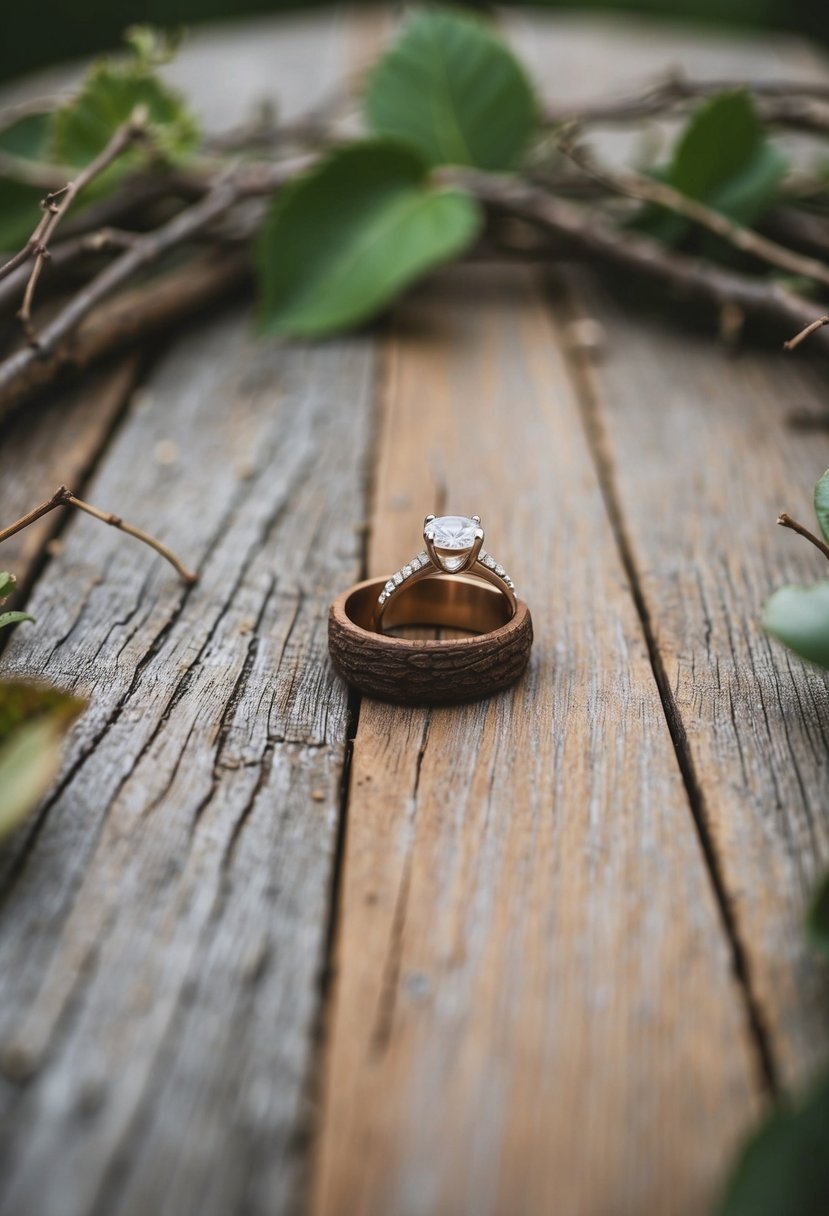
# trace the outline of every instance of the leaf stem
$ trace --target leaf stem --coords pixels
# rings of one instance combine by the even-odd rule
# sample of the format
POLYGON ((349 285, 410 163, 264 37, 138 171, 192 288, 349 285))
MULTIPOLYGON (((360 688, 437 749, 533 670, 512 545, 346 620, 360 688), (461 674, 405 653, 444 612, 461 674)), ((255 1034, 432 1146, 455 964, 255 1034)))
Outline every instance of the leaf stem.
POLYGON ((784 512, 779 515, 777 521, 779 525, 787 528, 795 532, 809 541, 829 560, 829 546, 825 542, 810 531, 803 525, 784 512))
POLYGON ((48 500, 34 508, 12 524, 0 530, 0 544, 56 508, 62 506, 74 506, 97 519, 130 535, 144 543, 153 549, 173 566, 186 584, 193 585, 198 581, 198 575, 186 568, 174 552, 167 546, 143 530, 124 520, 116 514, 104 511, 80 499, 64 486, 60 486, 48 500))

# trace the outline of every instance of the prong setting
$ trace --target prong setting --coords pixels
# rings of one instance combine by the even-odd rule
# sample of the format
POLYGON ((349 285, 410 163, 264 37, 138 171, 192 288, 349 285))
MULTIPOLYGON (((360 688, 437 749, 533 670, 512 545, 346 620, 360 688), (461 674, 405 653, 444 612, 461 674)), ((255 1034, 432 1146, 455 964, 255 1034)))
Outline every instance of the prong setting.
POLYGON ((423 537, 425 548, 407 562, 389 578, 378 597, 377 612, 378 629, 386 602, 399 590, 404 588, 408 582, 434 573, 457 574, 471 570, 479 576, 499 585, 515 606, 515 585, 502 565, 482 548, 485 535, 479 516, 443 516, 427 515, 424 520, 423 537))

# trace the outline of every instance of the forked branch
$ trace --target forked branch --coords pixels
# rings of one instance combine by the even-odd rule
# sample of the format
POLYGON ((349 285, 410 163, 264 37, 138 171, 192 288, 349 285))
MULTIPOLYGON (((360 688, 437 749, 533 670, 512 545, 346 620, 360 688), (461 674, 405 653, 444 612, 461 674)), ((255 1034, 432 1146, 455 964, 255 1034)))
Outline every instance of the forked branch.
POLYGON ((144 106, 135 108, 129 120, 118 129, 102 151, 69 182, 60 189, 48 194, 42 202, 43 215, 23 248, 0 268, 0 280, 10 275, 21 265, 33 257, 34 264, 25 290, 19 318, 30 343, 35 343, 31 320, 31 311, 34 295, 44 262, 48 259, 50 242, 60 222, 78 195, 99 176, 132 144, 145 133, 148 114, 144 106))
POLYGON ((71 506, 83 511, 97 519, 130 535, 152 548, 173 566, 186 584, 193 585, 198 581, 198 575, 187 568, 170 548, 148 533, 113 513, 106 512, 80 499, 64 486, 60 486, 50 499, 34 508, 12 524, 0 531, 0 544, 58 507, 71 506))

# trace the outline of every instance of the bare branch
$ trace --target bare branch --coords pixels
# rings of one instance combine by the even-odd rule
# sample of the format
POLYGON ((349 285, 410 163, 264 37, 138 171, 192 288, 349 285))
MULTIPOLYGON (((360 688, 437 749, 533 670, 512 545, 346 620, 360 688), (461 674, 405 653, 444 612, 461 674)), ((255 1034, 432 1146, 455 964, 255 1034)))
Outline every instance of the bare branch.
MULTIPOLYGON (((136 234, 114 228, 104 228, 62 242, 51 249, 50 266, 53 270, 66 268, 88 255, 98 254, 131 247, 138 238, 136 234)), ((0 309, 13 306, 19 299, 22 292, 25 288, 30 272, 25 265, 21 265, 0 284, 0 309)))
MULTIPOLYGON (((52 383, 69 369, 80 371, 101 358, 159 334, 164 334, 181 321, 220 300, 227 300, 238 287, 250 278, 251 268, 247 255, 238 252, 224 253, 212 250, 190 260, 180 267, 158 276, 99 305, 50 355, 26 360, 13 376, 5 376, 6 363, 0 365, 3 387, 0 393, 0 419, 7 415, 17 404, 52 383)), ((35 353, 27 349, 26 356, 35 353)))
MULTIPOLYGON (((34 344, 35 340, 31 322, 31 308, 35 290, 44 262, 49 256, 49 243, 61 219, 71 206, 75 198, 93 181, 99 176, 132 144, 145 133, 148 115, 145 107, 136 107, 129 120, 119 128, 101 152, 70 182, 61 191, 48 195, 44 202, 44 215, 28 244, 30 253, 34 255, 34 265, 25 291, 19 318, 29 341, 34 344)), ((7 271, 4 267, 0 272, 0 280, 7 271)))
POLYGON ((829 316, 822 316, 808 324, 793 337, 783 343, 783 349, 788 352, 795 350, 800 344, 818 330, 829 324, 829 316))
POLYGON ((829 547, 823 540, 819 538, 805 527, 786 513, 781 513, 777 520, 778 524, 795 532, 809 541, 829 560, 829 547))
POLYGON ((579 206, 558 198, 527 182, 464 171, 453 176, 473 191, 482 202, 534 224, 564 242, 574 257, 586 257, 648 279, 690 301, 699 301, 720 310, 731 306, 778 326, 799 327, 813 309, 813 303, 779 284, 741 273, 671 249, 654 239, 632 231, 620 231, 600 209, 579 206))
POLYGON ((596 164, 588 152, 563 139, 560 146, 563 152, 585 171, 619 194, 656 204, 684 217, 710 231, 736 248, 770 265, 794 275, 806 277, 829 287, 829 266, 820 260, 797 253, 750 229, 736 223, 723 214, 682 193, 666 183, 629 169, 618 170, 596 164))
POLYGON ((0 364, 0 402, 10 395, 36 364, 53 356, 94 308, 129 281, 138 271, 151 265, 172 249, 194 238, 243 198, 272 192, 313 163, 314 157, 304 156, 275 165, 249 166, 216 183, 203 199, 181 212, 160 228, 136 240, 132 247, 111 263, 73 297, 40 334, 36 348, 30 347, 17 352, 0 364))
POLYGON ((12 524, 0 531, 0 543, 8 539, 51 511, 62 506, 73 506, 111 526, 115 527, 141 541, 153 549, 168 561, 187 584, 192 585, 198 581, 198 575, 186 568, 170 548, 143 530, 123 520, 120 516, 105 512, 80 499, 64 486, 60 486, 50 499, 36 507, 12 524))
POLYGON ((675 73, 636 94, 614 98, 607 98, 572 107, 560 105, 549 107, 545 118, 550 125, 573 124, 581 126, 593 123, 626 123, 649 117, 665 116, 677 109, 721 93, 744 89, 752 96, 764 121, 819 131, 828 130, 829 110, 822 103, 829 101, 829 87, 825 81, 741 80, 736 79, 692 80, 675 73))

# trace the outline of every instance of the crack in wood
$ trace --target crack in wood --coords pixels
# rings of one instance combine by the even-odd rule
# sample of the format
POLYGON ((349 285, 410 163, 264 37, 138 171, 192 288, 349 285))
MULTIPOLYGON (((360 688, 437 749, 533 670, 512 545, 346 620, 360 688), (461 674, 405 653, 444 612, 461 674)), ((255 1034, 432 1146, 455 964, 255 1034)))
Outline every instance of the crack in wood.
MULTIPOLYGON (((709 814, 688 740, 684 721, 666 671, 631 542, 626 530, 623 509, 616 485, 616 475, 597 399, 581 352, 570 349, 568 362, 590 452, 594 462, 610 525, 641 624, 655 680, 687 795, 689 807, 697 832, 723 928, 731 953, 733 969, 743 995, 746 1017, 755 1051, 759 1077, 762 1085, 773 1096, 779 1095, 781 1087, 775 1055, 762 1007, 754 987, 749 960, 731 904, 721 864, 709 826, 709 814)), ((568 292, 563 306, 571 316, 579 315, 576 302, 568 292)), ((557 312, 561 305, 555 301, 552 309, 557 312)))

